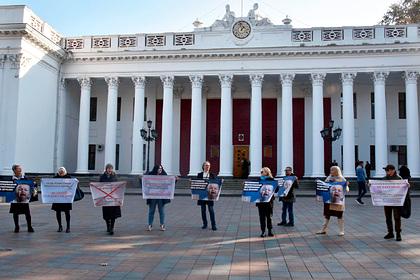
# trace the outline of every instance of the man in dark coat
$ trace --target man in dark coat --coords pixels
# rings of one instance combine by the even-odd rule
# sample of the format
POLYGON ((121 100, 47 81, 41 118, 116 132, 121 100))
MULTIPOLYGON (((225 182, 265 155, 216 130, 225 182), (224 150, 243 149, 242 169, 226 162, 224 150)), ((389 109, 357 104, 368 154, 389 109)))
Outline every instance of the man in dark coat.
MULTIPOLYGON (((208 206, 212 230, 215 231, 217 230, 215 218, 214 208, 214 202, 212 201, 198 200, 197 205, 201 206, 201 212, 202 220, 203 224, 202 229, 206 229, 208 225, 206 210, 206 205, 208 206)), ((203 172, 198 173, 197 176, 198 179, 214 179, 217 177, 212 173, 210 173, 210 166, 211 166, 209 161, 205 161, 202 166, 202 168, 203 172)))

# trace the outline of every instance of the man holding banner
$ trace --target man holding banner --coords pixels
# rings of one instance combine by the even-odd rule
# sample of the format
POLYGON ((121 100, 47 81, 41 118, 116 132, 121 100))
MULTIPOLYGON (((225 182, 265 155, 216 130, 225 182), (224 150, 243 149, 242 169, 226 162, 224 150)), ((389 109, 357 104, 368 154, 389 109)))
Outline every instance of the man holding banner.
POLYGON ((392 217, 394 217, 396 238, 396 241, 401 241, 401 206, 403 206, 405 198, 406 197, 409 185, 407 180, 404 180, 397 174, 394 166, 389 164, 385 167, 386 175, 383 180, 370 180, 369 183, 373 206, 384 206, 384 211, 388 233, 384 237, 384 239, 390 239, 394 238, 394 233, 392 217))
MULTIPOLYGON (((206 209, 206 205, 208 208, 210 217, 211 225, 211 229, 216 232, 217 228, 215 219, 214 206, 214 200, 210 200, 208 199, 206 200, 198 198, 197 205, 201 206, 201 215, 203 224, 202 229, 206 229, 208 225, 206 209)), ((212 173, 210 171, 210 166, 211 166, 209 161, 205 161, 202 165, 202 168, 203 172, 198 173, 197 176, 198 179, 209 180, 216 179, 216 176, 212 173)), ((205 183, 207 187, 207 182, 205 182, 205 183)), ((214 187, 212 192, 214 193, 214 187)), ((219 187, 219 191, 221 190, 219 187)))
POLYGON ((294 227, 294 220, 293 205, 296 200, 295 198, 294 189, 297 189, 299 187, 297 177, 293 174, 292 167, 285 167, 285 177, 280 178, 279 183, 282 183, 279 190, 278 194, 280 202, 281 200, 283 204, 282 211, 282 221, 277 226, 287 226, 294 227), (287 212, 289 216, 289 221, 287 224, 287 212))

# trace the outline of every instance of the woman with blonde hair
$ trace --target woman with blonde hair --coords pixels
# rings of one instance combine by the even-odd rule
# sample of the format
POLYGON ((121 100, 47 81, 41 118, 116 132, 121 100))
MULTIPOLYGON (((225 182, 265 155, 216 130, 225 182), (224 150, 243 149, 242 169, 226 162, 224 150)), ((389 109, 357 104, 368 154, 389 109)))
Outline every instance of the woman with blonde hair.
MULTIPOLYGON (((342 205, 340 204, 324 203, 324 223, 322 226, 321 230, 316 233, 319 234, 327 234, 328 229, 328 225, 330 221, 330 217, 333 216, 337 217, 338 221, 339 229, 339 236, 344 236, 344 222, 343 215, 345 208, 344 202, 342 205)), ((350 191, 349 190, 349 184, 343 176, 341 170, 338 166, 332 166, 330 169, 330 175, 326 178, 325 182, 346 182, 346 192, 350 191)))
MULTIPOLYGON (((260 237, 266 237, 265 233, 266 227, 268 230, 268 236, 270 237, 274 236, 273 232, 272 231, 272 221, 273 207, 274 195, 273 195, 270 200, 269 202, 262 202, 256 203, 257 208, 258 206, 259 217, 260 223, 261 233, 260 237)), ((260 180, 263 181, 270 181, 274 180, 271 171, 268 167, 264 167, 261 169, 261 173, 260 180)), ((278 190, 273 190, 274 193, 278 190)))
MULTIPOLYGON (((58 228, 57 232, 62 232, 63 230, 61 216, 61 212, 65 212, 66 226, 66 233, 70 233, 70 212, 72 209, 72 203, 53 203, 51 209, 52 210, 56 211, 56 219, 58 224, 58 228)), ((69 175, 64 167, 60 167, 57 172, 57 174, 53 177, 56 178, 71 178, 71 176, 69 175)))

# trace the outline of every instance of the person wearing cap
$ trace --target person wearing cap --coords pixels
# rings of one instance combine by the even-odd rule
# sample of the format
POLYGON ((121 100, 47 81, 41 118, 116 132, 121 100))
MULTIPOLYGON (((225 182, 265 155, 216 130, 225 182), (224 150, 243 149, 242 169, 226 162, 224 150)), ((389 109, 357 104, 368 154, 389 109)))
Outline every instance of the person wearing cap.
POLYGON ((289 166, 285 168, 285 175, 288 176, 294 176, 295 178, 291 187, 287 195, 283 197, 280 197, 279 200, 283 202, 282 213, 282 221, 276 225, 280 226, 288 226, 293 227, 294 225, 294 220, 293 205, 296 200, 295 198, 294 189, 295 189, 299 188, 298 183, 297 177, 293 174, 293 169, 289 166), (287 212, 289 216, 289 221, 287 224, 287 212))
POLYGON ((364 205, 364 203, 362 200, 363 197, 366 193, 367 192, 366 188, 366 184, 367 178, 366 172, 363 166, 363 161, 358 161, 358 165, 356 168, 356 172, 358 188, 358 197, 356 200, 356 202, 360 205, 364 205))
MULTIPOLYGON (((400 241, 402 240, 401 235, 401 207, 397 206, 384 206, 384 210, 386 221, 387 228, 388 232, 384 237, 384 239, 390 239, 394 238, 393 223, 392 217, 394 217, 395 226, 396 240, 396 241, 400 241)), ((388 164, 387 166, 383 168, 386 172, 386 176, 383 178, 386 180, 402 180, 402 177, 397 174, 395 166, 388 164)))

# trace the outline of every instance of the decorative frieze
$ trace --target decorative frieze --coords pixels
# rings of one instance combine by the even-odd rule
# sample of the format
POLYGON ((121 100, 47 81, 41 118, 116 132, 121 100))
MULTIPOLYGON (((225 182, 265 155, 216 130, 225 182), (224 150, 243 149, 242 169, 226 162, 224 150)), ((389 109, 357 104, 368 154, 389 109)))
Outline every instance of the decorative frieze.
POLYGON ((186 34, 175 34, 174 37, 174 44, 175 46, 179 46, 194 45, 194 38, 195 40, 194 34, 190 33, 186 34))
POLYGON ((146 35, 146 46, 149 47, 165 46, 166 44, 166 37, 163 35, 146 35))
POLYGON ((81 38, 76 38, 74 39, 66 39, 65 49, 83 49, 84 47, 84 40, 81 38))
POLYGON ((43 25, 42 21, 35 17, 36 16, 31 16, 30 23, 29 21, 30 26, 34 28, 36 30, 42 33, 43 29, 43 25))
POLYGON ((353 32, 353 39, 355 40, 359 40, 374 39, 375 37, 375 29, 373 28, 355 28, 357 29, 353 29, 352 34, 353 32))
POLYGON ((92 48, 110 48, 111 46, 111 38, 109 37, 95 37, 93 38, 92 39, 92 48))
POLYGON ((309 30, 295 30, 297 31, 292 31, 292 41, 295 42, 309 42, 313 41, 313 31, 309 30))
POLYGON ((404 27, 385 27, 385 38, 401 38, 406 37, 406 28, 404 27))
POLYGON ((338 41, 343 40, 344 36, 343 31, 342 29, 323 29, 322 32, 322 41, 338 41))
POLYGON ((50 33, 50 37, 51 41, 52 41, 56 44, 60 44, 61 40, 61 38, 59 34, 53 31, 50 31, 51 35, 50 33))
POLYGON ((133 36, 120 36, 118 40, 119 44, 120 49, 121 48, 136 47, 137 45, 137 38, 133 36))

